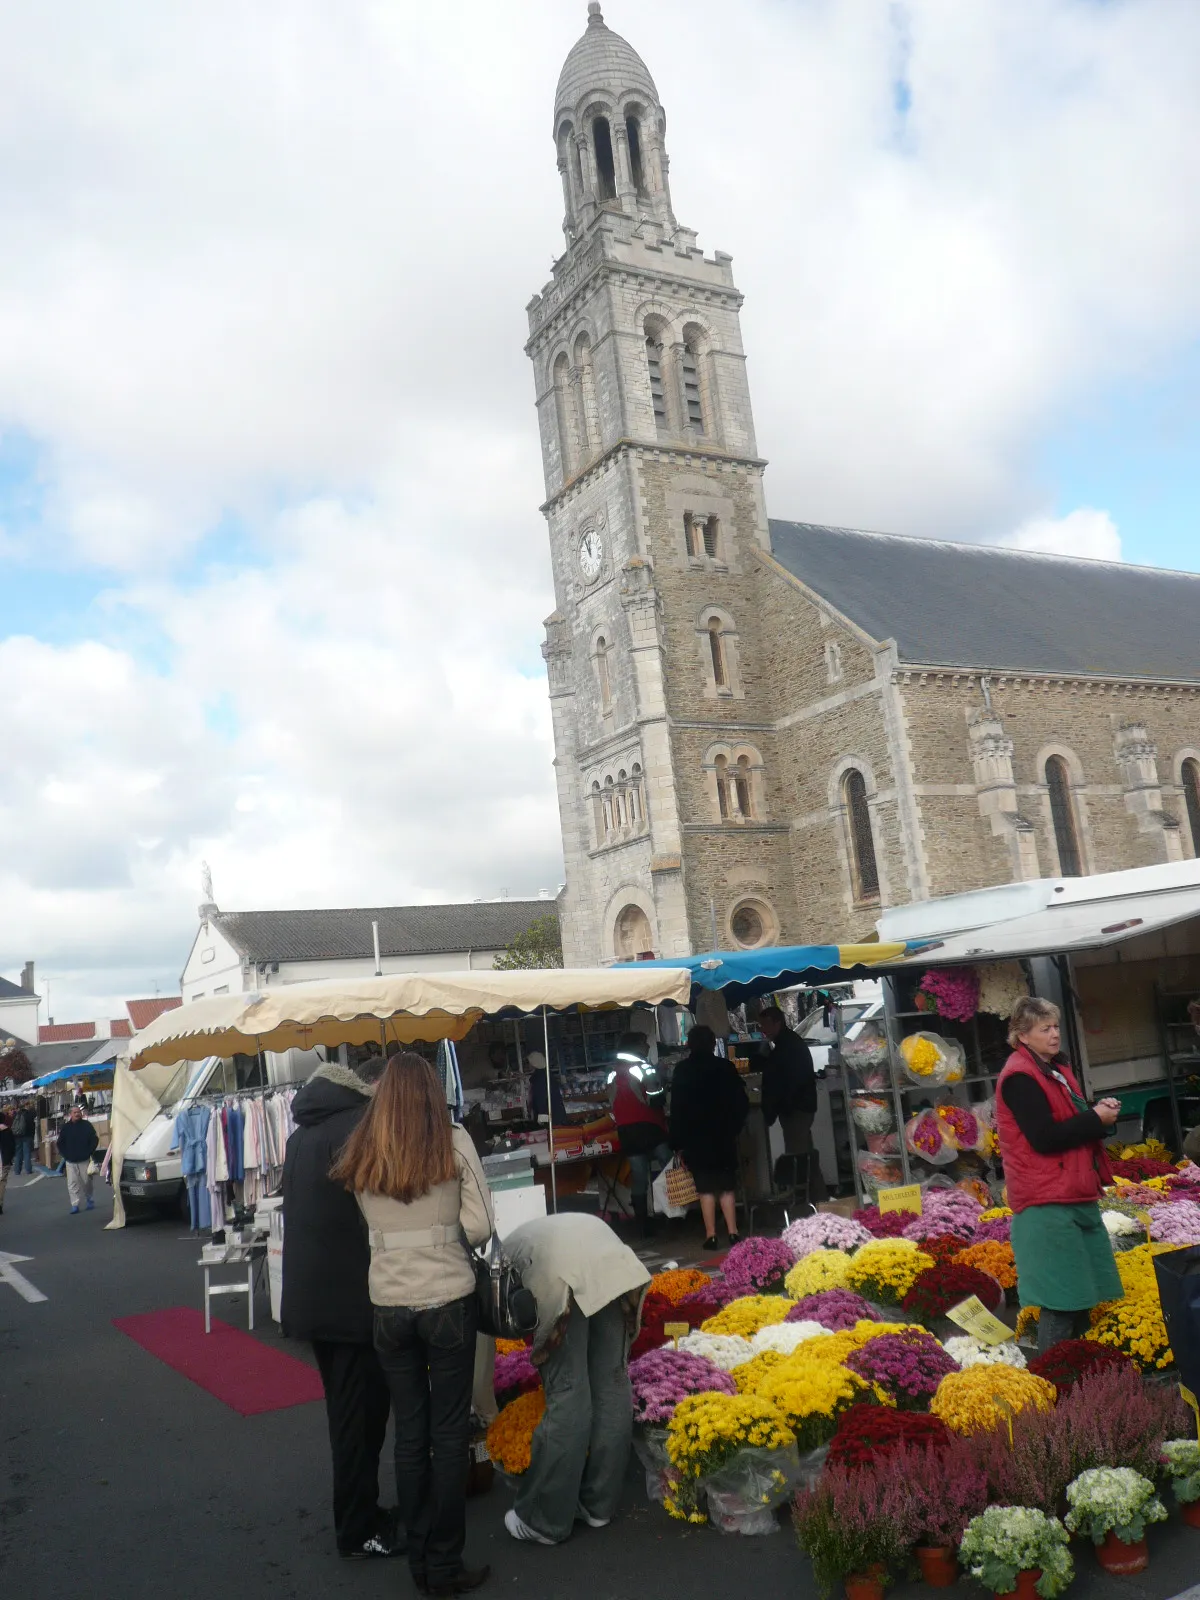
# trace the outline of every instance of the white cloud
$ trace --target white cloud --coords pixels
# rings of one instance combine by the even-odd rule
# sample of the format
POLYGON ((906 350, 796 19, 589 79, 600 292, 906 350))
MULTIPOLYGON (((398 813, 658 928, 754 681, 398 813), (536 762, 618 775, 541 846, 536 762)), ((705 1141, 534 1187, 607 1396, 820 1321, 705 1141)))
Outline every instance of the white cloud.
MULTIPOLYGON (((394 0, 86 4, 72 0, 0 17, 0 433, 16 429, 39 448, 39 515, 0 519, 0 560, 100 568, 108 593, 79 624, 80 644, 0 640, 0 691, 16 706, 0 771, 2 971, 34 955, 86 1006, 176 975, 192 931, 199 857, 213 861, 218 897, 233 905, 467 895, 552 886, 561 875, 539 623, 552 605, 523 307, 562 245, 550 106, 561 59, 584 25, 583 0, 421 7, 394 0)), ((667 105, 675 210, 707 247, 733 251, 770 509, 780 515, 1115 556, 1118 532, 1101 510, 1045 519, 1029 446, 1065 408, 1199 332, 1200 112, 1192 83, 1200 10, 1182 0, 989 0, 852 6, 748 0, 735 14, 717 0, 607 1, 608 21, 644 54, 667 105), (912 92, 906 117, 893 108, 899 76, 912 92)))
POLYGON ((1000 542, 1018 549, 1059 555, 1119 562, 1122 558, 1120 533, 1108 512, 1087 508, 1078 508, 1063 517, 1038 516, 1026 520, 1007 538, 1000 542))

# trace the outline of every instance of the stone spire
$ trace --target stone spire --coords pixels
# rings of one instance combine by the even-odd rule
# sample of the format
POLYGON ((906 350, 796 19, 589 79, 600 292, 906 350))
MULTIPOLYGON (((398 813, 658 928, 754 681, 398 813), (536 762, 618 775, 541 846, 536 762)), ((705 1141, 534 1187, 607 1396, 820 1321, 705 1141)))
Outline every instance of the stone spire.
POLYGON ((642 59, 627 41, 607 27, 598 0, 590 0, 587 28, 566 57, 556 89, 553 130, 566 207, 564 229, 569 242, 581 236, 601 213, 622 214, 638 222, 655 224, 668 234, 674 227, 667 177, 668 163, 664 145, 665 115, 653 78, 642 59))

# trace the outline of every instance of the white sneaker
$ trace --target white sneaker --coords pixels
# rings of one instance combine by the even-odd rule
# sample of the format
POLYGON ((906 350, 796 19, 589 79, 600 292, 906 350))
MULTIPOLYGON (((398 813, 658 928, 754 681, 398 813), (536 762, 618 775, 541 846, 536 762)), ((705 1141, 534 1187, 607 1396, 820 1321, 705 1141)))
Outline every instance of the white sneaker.
POLYGON ((506 1528, 512 1537, 520 1541, 535 1542, 544 1545, 553 1545, 555 1541, 540 1533, 531 1527, 522 1520, 514 1509, 510 1509, 506 1514, 504 1519, 506 1528))
POLYGON ((597 1518, 589 1514, 580 1504, 576 1509, 575 1516, 576 1521, 582 1521, 591 1528, 602 1528, 608 1526, 611 1520, 610 1518, 597 1518))

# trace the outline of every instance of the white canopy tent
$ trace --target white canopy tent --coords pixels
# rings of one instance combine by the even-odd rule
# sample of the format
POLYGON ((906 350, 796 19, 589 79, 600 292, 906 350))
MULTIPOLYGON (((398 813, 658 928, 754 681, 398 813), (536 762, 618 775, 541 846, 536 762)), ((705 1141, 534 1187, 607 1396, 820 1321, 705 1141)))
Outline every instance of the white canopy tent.
POLYGON ((176 1075, 180 1061, 347 1044, 379 1043, 385 1052, 393 1045, 444 1039, 460 1040, 484 1017, 508 1013, 543 1016, 547 1042, 546 1070, 549 1077, 548 1012, 572 1009, 597 1010, 672 1002, 686 1007, 691 995, 691 971, 647 964, 613 968, 456 971, 442 974, 416 973, 347 981, 330 980, 277 986, 263 991, 205 998, 163 1013, 133 1038, 117 1065, 114 1089, 111 1162, 114 1199, 113 1228, 125 1225, 119 1185, 125 1151, 162 1108, 158 1098, 176 1075))

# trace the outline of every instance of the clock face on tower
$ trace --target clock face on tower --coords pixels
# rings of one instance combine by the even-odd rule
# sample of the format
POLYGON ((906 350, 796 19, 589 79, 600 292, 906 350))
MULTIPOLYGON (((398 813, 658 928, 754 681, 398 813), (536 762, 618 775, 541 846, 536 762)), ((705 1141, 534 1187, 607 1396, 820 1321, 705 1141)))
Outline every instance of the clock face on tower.
POLYGON ((593 527, 584 533, 579 542, 577 556, 580 572, 587 583, 593 583, 601 573, 603 563, 604 551, 603 539, 599 531, 593 527))

